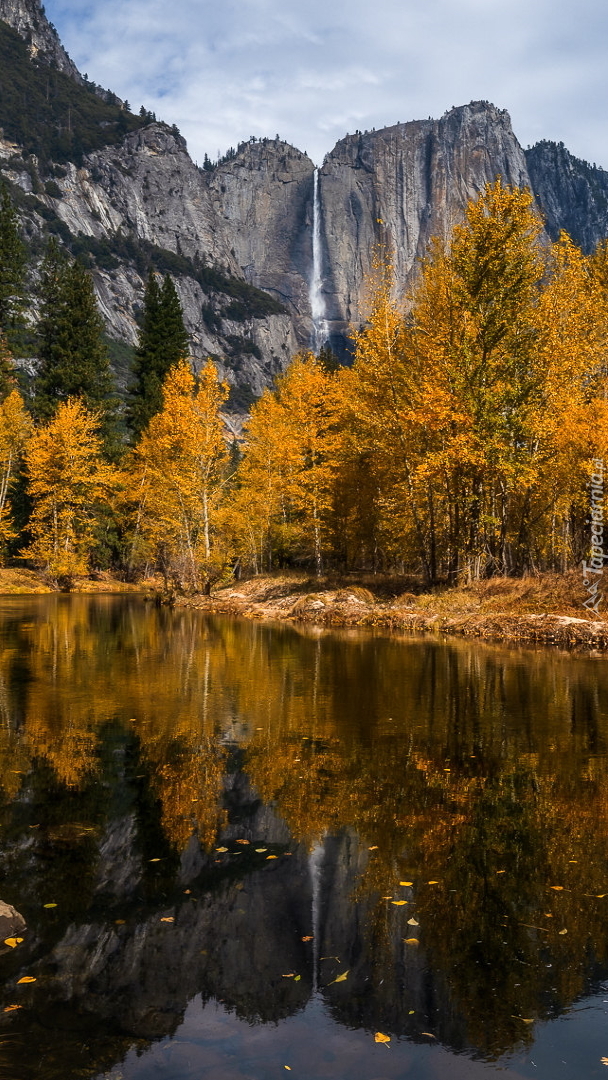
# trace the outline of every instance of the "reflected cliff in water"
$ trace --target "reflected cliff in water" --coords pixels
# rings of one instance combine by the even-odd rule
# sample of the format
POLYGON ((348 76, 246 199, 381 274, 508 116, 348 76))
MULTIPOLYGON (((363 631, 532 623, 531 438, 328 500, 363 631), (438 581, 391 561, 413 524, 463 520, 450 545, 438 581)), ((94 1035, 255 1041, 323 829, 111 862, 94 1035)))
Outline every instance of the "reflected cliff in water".
POLYGON ((490 1060, 531 1040, 533 1024, 560 1014, 608 975, 608 789, 607 785, 608 675, 603 660, 434 640, 306 631, 155 609, 129 598, 42 597, 0 601, 0 668, 1 896, 26 916, 24 942, 0 955, 5 1046, 14 1079, 91 1076, 121 1060, 126 1051, 175 1032, 191 999, 216 1000, 250 1023, 293 1017, 316 994, 339 1025, 442 1045, 490 1060))

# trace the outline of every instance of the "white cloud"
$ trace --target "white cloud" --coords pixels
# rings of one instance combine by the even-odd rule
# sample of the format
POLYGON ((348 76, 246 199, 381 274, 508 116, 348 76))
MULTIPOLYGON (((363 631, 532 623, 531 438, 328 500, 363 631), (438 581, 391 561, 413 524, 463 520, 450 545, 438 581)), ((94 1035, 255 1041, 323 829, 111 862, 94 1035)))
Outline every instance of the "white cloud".
POLYGON ((511 112, 515 131, 523 145, 543 137, 563 141, 575 154, 608 165, 604 110, 608 77, 608 9, 594 0, 510 0, 405 0, 311 0, 305 8, 294 0, 226 0, 219 9, 208 0, 183 0, 169 5, 163 0, 46 0, 46 8, 76 64, 96 81, 115 90, 137 109, 142 103, 182 130, 196 159, 250 137, 279 133, 318 161, 348 129, 370 128, 442 113, 451 106, 482 97, 511 112))

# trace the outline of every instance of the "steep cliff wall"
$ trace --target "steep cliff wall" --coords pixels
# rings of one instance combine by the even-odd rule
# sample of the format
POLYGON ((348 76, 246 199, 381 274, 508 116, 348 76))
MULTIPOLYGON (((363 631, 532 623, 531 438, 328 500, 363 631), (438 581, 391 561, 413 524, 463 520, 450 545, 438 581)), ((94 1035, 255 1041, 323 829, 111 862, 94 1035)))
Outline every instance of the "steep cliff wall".
POLYGON ((562 143, 542 141, 525 152, 531 186, 546 223, 546 229, 552 239, 556 239, 563 228, 586 252, 591 252, 599 241, 608 235, 608 172, 572 156, 562 143))
POLYGON ((294 318, 300 345, 308 345, 311 338, 309 291, 312 268, 312 201, 314 165, 308 156, 281 140, 265 140, 244 144, 234 158, 206 174, 210 200, 216 223, 215 241, 210 250, 215 258, 224 259, 226 250, 230 251, 248 281, 272 294, 285 304, 294 318))
POLYGON ((55 29, 49 22, 38 0, 0 0, 0 19, 17 31, 27 43, 31 57, 53 65, 79 83, 83 82, 82 77, 62 45, 55 29))
POLYGON ((329 331, 337 338, 366 313, 366 277, 371 269, 374 250, 379 243, 385 243, 392 255, 399 292, 403 292, 411 281, 417 259, 423 255, 431 236, 447 237, 469 199, 500 175, 506 183, 525 185, 529 182, 524 155, 513 133, 508 114, 483 101, 450 110, 441 119, 403 123, 380 131, 346 136, 327 157, 320 174, 322 233, 324 240, 323 283, 329 331))

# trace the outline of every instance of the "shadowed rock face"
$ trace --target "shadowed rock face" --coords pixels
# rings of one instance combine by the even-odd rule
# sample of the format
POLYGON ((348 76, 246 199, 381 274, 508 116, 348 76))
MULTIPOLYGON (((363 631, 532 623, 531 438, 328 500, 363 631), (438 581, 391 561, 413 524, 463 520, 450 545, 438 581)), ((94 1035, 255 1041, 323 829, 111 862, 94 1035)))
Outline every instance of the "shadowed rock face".
POLYGON ((562 144, 542 141, 525 152, 531 186, 546 223, 546 229, 552 239, 556 239, 563 228, 586 252, 592 252, 599 240, 604 239, 608 233, 608 172, 572 156, 562 144))

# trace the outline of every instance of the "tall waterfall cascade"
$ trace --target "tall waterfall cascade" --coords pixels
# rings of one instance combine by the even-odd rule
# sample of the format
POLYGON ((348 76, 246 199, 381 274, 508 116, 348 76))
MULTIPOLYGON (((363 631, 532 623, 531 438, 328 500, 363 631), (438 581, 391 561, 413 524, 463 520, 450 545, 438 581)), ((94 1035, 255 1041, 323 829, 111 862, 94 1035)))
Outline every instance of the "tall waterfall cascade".
POLYGON ((321 233, 321 219, 319 185, 319 171, 315 167, 313 186, 313 224, 312 247, 312 273, 309 291, 309 296, 313 326, 312 340, 311 344, 315 352, 318 352, 325 342, 327 335, 325 300, 322 291, 322 256, 321 233))

